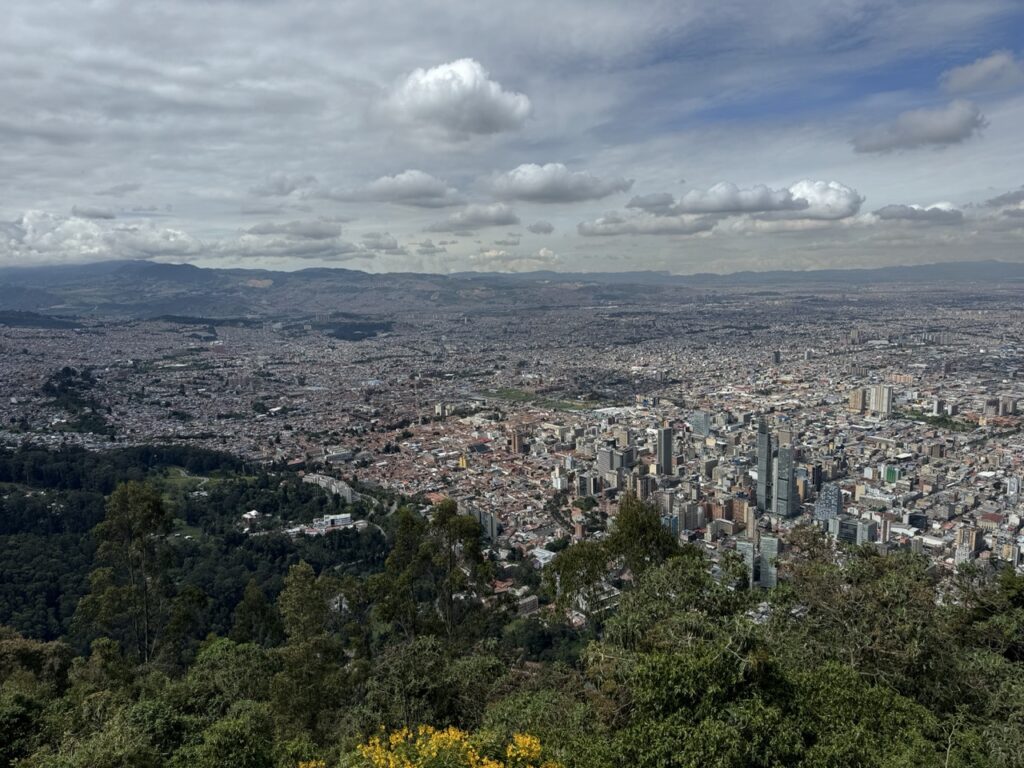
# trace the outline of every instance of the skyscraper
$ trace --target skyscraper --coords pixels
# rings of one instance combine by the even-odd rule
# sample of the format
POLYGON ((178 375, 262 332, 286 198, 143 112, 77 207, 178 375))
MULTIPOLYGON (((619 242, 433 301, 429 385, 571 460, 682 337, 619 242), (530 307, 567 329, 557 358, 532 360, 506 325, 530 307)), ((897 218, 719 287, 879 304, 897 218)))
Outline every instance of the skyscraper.
POLYGON ((797 493, 794 473, 795 465, 795 449, 791 447, 783 447, 778 450, 775 462, 775 470, 773 478, 773 494, 772 513, 780 517, 788 517, 796 511, 797 501, 797 493))
POLYGON ((674 430, 670 427, 664 427, 658 430, 657 441, 657 472, 661 475, 670 475, 674 473, 674 430))
POLYGON ((826 521, 830 519, 838 518, 841 513, 843 508, 842 499, 842 493, 839 485, 835 483, 828 483, 822 487, 821 492, 815 504, 814 516, 816 521, 826 521))
POLYGON ((778 537, 766 535, 761 537, 760 568, 760 576, 759 580, 762 587, 771 588, 777 586, 778 580, 777 560, 781 547, 781 543, 778 537))
POLYGON ((766 421, 761 419, 758 425, 757 448, 757 509, 763 512, 770 510, 772 496, 773 448, 773 441, 766 421))

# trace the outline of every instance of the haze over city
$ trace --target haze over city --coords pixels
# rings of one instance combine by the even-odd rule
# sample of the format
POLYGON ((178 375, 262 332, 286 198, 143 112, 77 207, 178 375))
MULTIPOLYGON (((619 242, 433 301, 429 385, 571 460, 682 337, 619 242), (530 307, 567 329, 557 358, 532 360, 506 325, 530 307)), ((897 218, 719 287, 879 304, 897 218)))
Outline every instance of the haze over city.
POLYGON ((1024 121, 1024 8, 1013 0, 968 2, 720 3, 521 2, 487 7, 469 3, 95 2, 73 6, 55 0, 11 1, 0 34, 0 96, 8 107, 0 123, 0 266, 134 259, 290 270, 334 265, 375 272, 667 270, 676 273, 859 267, 982 259, 1019 260, 1024 229, 1024 149, 1019 134, 1024 121))

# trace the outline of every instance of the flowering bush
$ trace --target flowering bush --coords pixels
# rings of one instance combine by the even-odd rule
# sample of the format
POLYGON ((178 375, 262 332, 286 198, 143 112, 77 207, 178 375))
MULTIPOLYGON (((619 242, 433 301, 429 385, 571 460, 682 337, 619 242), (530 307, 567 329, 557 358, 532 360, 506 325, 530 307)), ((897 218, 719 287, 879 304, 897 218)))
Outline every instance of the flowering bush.
POLYGON ((403 729, 371 738, 367 743, 358 747, 358 753, 367 768, 561 768, 556 762, 544 760, 542 746, 537 738, 526 734, 515 734, 510 742, 497 752, 492 748, 488 749, 464 731, 453 727, 440 730, 429 726, 421 726, 416 729, 403 729))

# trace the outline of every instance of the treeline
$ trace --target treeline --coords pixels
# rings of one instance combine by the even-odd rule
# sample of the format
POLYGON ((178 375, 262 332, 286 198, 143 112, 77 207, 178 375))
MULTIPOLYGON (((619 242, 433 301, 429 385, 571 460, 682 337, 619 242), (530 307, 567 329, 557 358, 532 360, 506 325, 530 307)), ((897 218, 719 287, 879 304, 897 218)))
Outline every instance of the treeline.
POLYGON ((180 467, 193 474, 206 475, 216 472, 239 472, 243 463, 239 458, 223 453, 189 446, 167 445, 132 447, 102 452, 91 452, 78 447, 68 447, 56 450, 39 447, 24 447, 17 449, 0 449, 0 483, 17 483, 46 489, 94 491, 106 495, 112 492, 119 482, 144 479, 149 472, 166 467, 180 467))
POLYGON ((303 559, 320 568, 335 568, 344 573, 366 575, 382 568, 386 539, 378 527, 336 532, 324 537, 292 539, 281 532, 286 522, 307 523, 315 516, 346 511, 363 518, 368 512, 362 505, 351 506, 290 474, 259 472, 251 476, 231 474, 242 467, 235 457, 184 447, 155 447, 92 453, 76 449, 53 451, 27 449, 0 453, 0 623, 28 636, 45 640, 65 638, 77 649, 85 649, 89 639, 72 622, 79 600, 87 593, 96 550, 93 529, 104 520, 108 493, 124 480, 147 480, 173 515, 166 566, 169 579, 209 595, 195 625, 204 632, 227 633, 232 613, 251 578, 272 599, 280 590, 288 568, 303 559), (251 527, 267 531, 253 537, 242 533, 241 514, 255 508, 263 514, 251 527), (214 475, 214 480, 181 477, 181 468, 193 475, 214 475))
POLYGON ((86 590, 64 639, 49 642, 0 633, 0 760, 31 768, 114 766, 235 766, 252 768, 431 766, 486 768, 712 766, 1007 768, 1024 765, 1024 577, 1009 570, 993 573, 967 569, 941 578, 924 557, 867 548, 839 552, 812 526, 795 531, 776 590, 750 591, 732 557, 713 573, 702 550, 666 537, 655 509, 629 498, 605 541, 572 545, 559 554, 541 586, 547 606, 536 617, 517 617, 513 601, 492 591, 493 580, 529 566, 495 563, 481 547, 478 525, 447 500, 423 515, 404 507, 361 534, 310 540, 222 533, 184 539, 172 535, 175 513, 152 483, 118 485, 91 535, 95 545, 86 590), (585 630, 565 624, 563 608, 591 605, 609 573, 620 574, 621 601, 615 610, 595 612, 585 630))

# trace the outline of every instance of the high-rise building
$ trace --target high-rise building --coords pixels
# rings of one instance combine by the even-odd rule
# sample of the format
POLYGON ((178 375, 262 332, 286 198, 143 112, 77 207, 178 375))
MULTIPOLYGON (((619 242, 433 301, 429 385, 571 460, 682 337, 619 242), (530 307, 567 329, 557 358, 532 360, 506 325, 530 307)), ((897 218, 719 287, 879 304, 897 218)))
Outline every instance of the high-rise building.
POLYGON ((710 413, 701 410, 693 412, 690 418, 691 427, 694 433, 699 435, 706 436, 710 434, 712 427, 712 417, 710 413))
POLYGON ((877 534, 877 525, 874 521, 858 519, 856 525, 856 543, 858 546, 875 541, 877 534))
POLYGON ((529 452, 529 443, 527 435, 518 430, 513 430, 511 437, 511 449, 513 453, 525 453, 529 452))
POLYGON ((670 427, 666 426, 658 430, 657 439, 657 472, 661 475, 670 475, 674 473, 674 430, 670 427))
POLYGON ((865 388, 859 387, 850 392, 848 402, 848 410, 854 413, 863 413, 865 409, 866 405, 865 388))
POLYGON ((788 517, 796 512, 798 497, 794 473, 795 465, 795 449, 791 447, 779 447, 775 461, 775 469, 773 477, 773 492, 772 513, 780 517, 788 517))
POLYGON ((771 588, 777 586, 778 578, 777 560, 781 550, 781 543, 778 537, 769 535, 761 536, 760 571, 759 581, 762 587, 771 588))
POLYGON ((751 588, 758 583, 758 562, 756 558, 756 547, 754 541, 737 541, 736 548, 737 554, 741 557, 746 569, 748 584, 751 588))
POLYGON ((835 483, 828 483, 823 486, 820 494, 816 502, 814 514, 815 520, 822 521, 838 518, 842 512, 843 506, 841 487, 835 483))
POLYGON ((870 389, 871 400, 870 405, 871 410, 881 415, 888 415, 892 413, 893 395, 893 386, 884 384, 877 384, 870 389))
POLYGON ((761 419, 758 425, 757 448, 757 509, 763 512, 770 510, 772 496, 773 450, 773 440, 765 420, 761 419))

